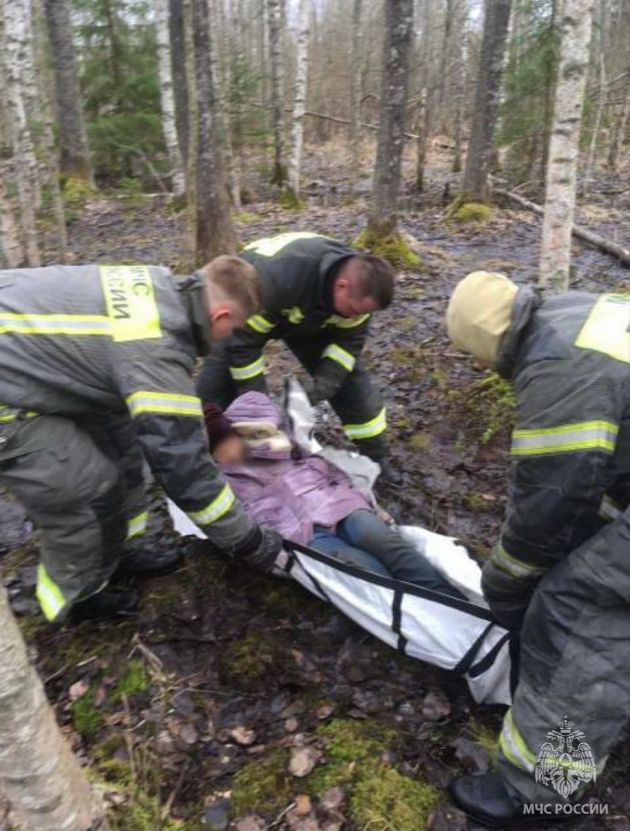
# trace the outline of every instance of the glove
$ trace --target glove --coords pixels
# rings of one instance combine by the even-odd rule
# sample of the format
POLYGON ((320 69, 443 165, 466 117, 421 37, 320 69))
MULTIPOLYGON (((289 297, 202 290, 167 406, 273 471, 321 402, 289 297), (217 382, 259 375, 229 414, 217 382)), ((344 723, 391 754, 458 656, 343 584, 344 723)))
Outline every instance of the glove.
POLYGON ((233 556, 265 572, 271 570, 283 546, 283 540, 281 535, 272 529, 255 526, 253 530, 234 552, 233 556))
POLYGON ((487 600, 491 611, 499 624, 509 631, 518 632, 522 627, 524 618, 527 610, 527 605, 516 609, 513 604, 503 604, 499 602, 487 600))
POLYGON ((340 385, 337 379, 323 374, 319 374, 307 380, 303 386, 311 404, 315 405, 320 402, 332 398, 337 392, 340 385))

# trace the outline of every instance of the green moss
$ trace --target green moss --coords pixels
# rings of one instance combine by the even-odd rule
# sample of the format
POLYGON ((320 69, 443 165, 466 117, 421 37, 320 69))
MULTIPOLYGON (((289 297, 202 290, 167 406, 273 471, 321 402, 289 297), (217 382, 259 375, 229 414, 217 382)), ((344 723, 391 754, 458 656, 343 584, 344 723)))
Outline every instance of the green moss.
POLYGON ((379 236, 372 233, 366 228, 354 239, 352 245, 356 248, 369 251, 387 260, 395 267, 403 269, 417 270, 422 267, 422 260, 409 246, 399 234, 391 233, 384 236, 379 236))
POLYGON ((242 211, 232 214, 232 219, 236 222, 243 224, 248 224, 254 222, 260 218, 255 214, 250 212, 242 211))
POLYGON ((498 743, 499 737, 499 729, 486 725, 474 720, 469 724, 469 731, 473 740, 488 753, 491 761, 491 766, 494 767, 497 763, 499 747, 498 743))
POLYGON ((146 671, 143 661, 139 660, 130 661, 126 672, 119 681, 112 691, 112 699, 115 701, 120 701, 125 697, 130 697, 145 692, 150 685, 151 681, 146 671))
POLYGON ((321 795, 332 787, 357 781, 364 773, 364 764, 376 762, 384 752, 390 750, 397 740, 397 732, 372 721, 357 721, 346 719, 334 719, 318 729, 317 733, 324 741, 326 763, 316 768, 307 778, 306 782, 311 793, 321 795))
POLYGON ((102 728, 104 723, 104 717, 100 710, 96 707, 95 700, 95 690, 89 689, 83 696, 72 703, 71 708, 73 724, 76 731, 85 738, 91 738, 98 734, 102 728))
POLYGON ((424 432, 416 432, 409 438, 408 443, 409 449, 414 452, 422 452, 427 451, 430 447, 432 442, 432 438, 431 434, 424 432))
POLYGON ((470 510, 476 513, 484 513, 493 511, 494 509, 492 502, 486 499, 481 494, 474 492, 464 495, 463 500, 464 505, 470 510))
POLYGON ((486 444, 498 433, 513 426, 516 406, 516 399, 512 385, 495 373, 490 373, 460 391, 458 396, 452 399, 455 406, 460 408, 470 416, 469 420, 476 439, 486 444))
POLYGON ((70 177, 64 182, 63 193, 63 197, 66 204, 69 208, 76 209, 83 207, 94 192, 88 181, 78 177, 70 177))
POLYGON ((373 765, 369 773, 363 776, 353 789, 350 805, 353 818, 359 828, 375 831, 424 831, 431 813, 440 801, 440 792, 430 785, 405 777, 393 768, 380 765, 373 765))
POLYGON ((413 420, 408 416, 402 416, 390 421, 392 427, 402 430, 409 429, 413 426, 413 420))
POLYGON ((231 796, 233 813, 236 817, 251 812, 275 815, 291 801, 292 791, 291 777, 288 771, 289 757, 287 749, 274 749, 264 757, 247 763, 235 776, 231 796))
POLYGON ((477 202, 466 202, 455 210, 453 215, 456 220, 463 224, 471 224, 469 223, 483 224, 489 221, 493 218, 493 211, 491 207, 485 204, 477 202))
POLYGON ((43 615, 30 615, 16 618, 18 626, 24 639, 28 642, 33 641, 39 633, 49 628, 43 615))
POLYGON ((285 190, 282 194, 279 201, 280 206, 286 210, 293 210, 298 211, 302 210, 306 207, 306 203, 290 190, 285 190))
POLYGON ((227 678, 247 690, 257 688, 271 672, 281 672, 287 661, 287 652, 286 645, 277 640, 271 633, 250 631, 244 638, 228 645, 222 656, 222 665, 223 671, 227 678))

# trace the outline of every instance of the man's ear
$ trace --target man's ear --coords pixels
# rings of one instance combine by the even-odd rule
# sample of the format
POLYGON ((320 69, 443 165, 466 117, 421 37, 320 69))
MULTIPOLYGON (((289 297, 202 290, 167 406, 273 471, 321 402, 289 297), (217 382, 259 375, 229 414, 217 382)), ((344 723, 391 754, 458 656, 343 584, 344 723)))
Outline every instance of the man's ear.
POLYGON ((211 310, 210 318, 213 323, 226 318, 227 317, 232 317, 233 315, 232 309, 226 306, 220 306, 211 310))
POLYGON ((335 281, 335 285, 340 288, 349 288, 351 281, 349 277, 343 274, 340 274, 335 281))

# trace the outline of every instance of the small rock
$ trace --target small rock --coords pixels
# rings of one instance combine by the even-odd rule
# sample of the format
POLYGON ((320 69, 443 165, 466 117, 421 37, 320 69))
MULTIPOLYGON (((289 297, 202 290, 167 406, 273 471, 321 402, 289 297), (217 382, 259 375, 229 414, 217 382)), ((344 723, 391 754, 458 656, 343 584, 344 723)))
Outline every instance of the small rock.
POLYGON ((291 717, 285 720, 284 726, 286 731, 292 733, 296 732, 299 726, 299 721, 295 717, 291 717))
POLYGON ((170 754, 174 749, 174 742, 169 732, 165 730, 161 730, 156 739, 156 751, 160 756, 170 754))
POLYGON ((422 707, 422 714, 425 719, 432 721, 438 721, 449 716, 451 712, 451 705, 444 693, 439 690, 435 690, 430 692, 425 696, 422 707))
POLYGON ((244 726, 240 726, 230 730, 229 734, 237 744, 244 746, 251 746, 256 740, 256 735, 255 731, 244 726))
POLYGON ((300 816, 304 816, 310 814, 312 809, 312 805, 310 797, 306 794, 299 794, 295 801, 295 806, 294 810, 296 814, 300 816))
POLYGON ((266 827, 266 823, 264 819, 257 815, 251 815, 243 818, 234 823, 234 827, 235 831, 263 831, 266 827))
POLYGON ((452 745, 455 749, 455 756, 466 770, 472 772, 485 773, 489 770, 490 764, 490 757, 486 750, 472 740, 462 736, 455 740, 452 745))
POLYGON ((381 700, 377 694, 371 691, 357 688, 353 692, 352 703, 359 709, 365 713, 370 714, 374 714, 379 712, 383 709, 381 700))
POLYGON ((321 807, 328 811, 332 811, 336 812, 341 810, 344 806, 346 798, 345 790, 337 785, 336 787, 331 788, 324 793, 320 800, 321 807))
POLYGON ((318 753, 313 747, 300 747, 292 749, 289 766, 289 770, 293 776, 301 778, 309 774, 313 769, 318 759, 318 753))
POLYGON ((335 710, 335 704, 323 704, 317 708, 316 715, 319 720, 325 720, 329 718, 333 714, 335 710))
POLYGON ((202 824, 209 827, 213 831, 225 831, 229 824, 229 816, 231 805, 230 799, 219 799, 206 808, 203 815, 202 824))

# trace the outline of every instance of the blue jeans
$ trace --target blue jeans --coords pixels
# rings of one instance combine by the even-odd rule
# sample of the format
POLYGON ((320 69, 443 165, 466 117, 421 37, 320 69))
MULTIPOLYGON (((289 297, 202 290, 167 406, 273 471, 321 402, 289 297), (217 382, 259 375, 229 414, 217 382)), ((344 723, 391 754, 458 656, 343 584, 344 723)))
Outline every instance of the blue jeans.
POLYGON ((337 525, 336 534, 316 525, 311 545, 314 549, 347 563, 383 576, 388 576, 456 597, 464 597, 455 587, 451 586, 417 549, 403 538, 395 529, 382 522, 375 513, 366 509, 360 509, 354 511, 337 525))

